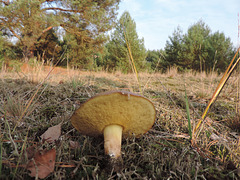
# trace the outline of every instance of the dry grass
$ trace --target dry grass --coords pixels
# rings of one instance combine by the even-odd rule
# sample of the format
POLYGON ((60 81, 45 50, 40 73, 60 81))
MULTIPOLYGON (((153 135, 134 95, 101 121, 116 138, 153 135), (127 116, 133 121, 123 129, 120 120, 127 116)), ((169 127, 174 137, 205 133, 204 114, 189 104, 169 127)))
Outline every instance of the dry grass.
POLYGON ((240 174, 238 167, 240 162, 239 137, 239 126, 238 116, 235 112, 236 98, 236 76, 232 75, 219 98, 212 108, 202 131, 195 147, 191 146, 189 139, 184 96, 185 88, 190 102, 191 118, 192 124, 196 123, 207 104, 220 78, 217 74, 213 73, 209 75, 191 72, 183 74, 176 73, 176 69, 171 69, 165 74, 158 74, 140 73, 139 78, 142 86, 143 94, 153 102, 157 111, 157 117, 155 125, 149 132, 139 139, 129 138, 123 140, 122 151, 123 165, 122 170, 117 173, 112 171, 106 164, 103 147, 102 137, 94 138, 80 135, 72 126, 69 120, 73 112, 82 102, 100 92, 116 89, 139 92, 139 86, 133 74, 123 74, 119 72, 114 73, 78 71, 70 69, 62 69, 58 68, 49 75, 47 80, 40 88, 39 85, 48 74, 49 69, 40 65, 30 66, 28 71, 23 69, 17 73, 13 72, 0 71, 0 114, 1 140, 0 179, 11 177, 18 179, 31 179, 23 166, 27 163, 28 159, 20 154, 29 147, 36 143, 39 148, 57 148, 57 154, 55 171, 46 179, 80 179, 181 179, 238 179, 240 174), (49 144, 41 141, 40 136, 46 131, 46 128, 62 123, 61 137, 56 142, 49 144), (17 123, 26 106, 39 86, 39 91, 19 124, 17 123), (79 146, 73 148, 70 142, 78 142, 79 146), (16 131, 11 131, 17 125, 16 131), (16 167, 19 161, 20 165, 16 167))

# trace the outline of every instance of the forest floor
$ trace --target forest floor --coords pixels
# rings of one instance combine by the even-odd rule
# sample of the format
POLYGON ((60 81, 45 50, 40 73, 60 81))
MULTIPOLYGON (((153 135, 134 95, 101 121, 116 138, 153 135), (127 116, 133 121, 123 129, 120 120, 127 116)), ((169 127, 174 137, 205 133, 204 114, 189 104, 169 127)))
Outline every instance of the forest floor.
POLYGON ((16 70, 12 69, 8 72, 1 70, 0 76, 0 179, 35 179, 39 178, 52 179, 240 179, 240 173, 240 141, 239 137, 240 125, 238 110, 239 105, 238 88, 238 79, 236 73, 231 76, 217 100, 211 108, 201 128, 200 132, 193 142, 190 137, 186 108, 185 90, 189 102, 190 108, 191 130, 195 127, 220 80, 221 76, 214 73, 209 74, 192 72, 180 74, 174 69, 170 69, 166 74, 156 73, 139 73, 139 82, 134 74, 123 74, 119 72, 114 73, 81 71, 56 68, 49 73, 52 67, 33 67, 26 65, 16 70), (122 163, 117 172, 110 168, 104 154, 103 137, 89 137, 81 134, 75 130, 71 124, 70 119, 74 111, 85 101, 96 94, 112 90, 121 90, 135 92, 143 95, 152 101, 157 112, 155 124, 150 131, 139 138, 129 137, 122 139, 122 163), (48 128, 52 133, 46 135, 48 128))

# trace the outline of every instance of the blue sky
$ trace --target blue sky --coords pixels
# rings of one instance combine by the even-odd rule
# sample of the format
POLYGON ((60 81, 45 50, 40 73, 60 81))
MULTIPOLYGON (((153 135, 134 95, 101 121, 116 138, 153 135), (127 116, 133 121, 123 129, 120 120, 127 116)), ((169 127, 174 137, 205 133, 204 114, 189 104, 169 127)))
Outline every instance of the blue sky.
POLYGON ((123 12, 127 10, 136 23, 137 28, 137 32, 140 38, 143 37, 145 42, 145 47, 151 50, 164 49, 166 42, 172 34, 175 28, 176 29, 179 25, 185 34, 189 27, 201 19, 209 26, 213 33, 217 31, 223 32, 226 37, 230 37, 235 47, 238 45, 238 13, 240 13, 240 0, 122 0, 120 4, 118 17, 120 17, 123 12))

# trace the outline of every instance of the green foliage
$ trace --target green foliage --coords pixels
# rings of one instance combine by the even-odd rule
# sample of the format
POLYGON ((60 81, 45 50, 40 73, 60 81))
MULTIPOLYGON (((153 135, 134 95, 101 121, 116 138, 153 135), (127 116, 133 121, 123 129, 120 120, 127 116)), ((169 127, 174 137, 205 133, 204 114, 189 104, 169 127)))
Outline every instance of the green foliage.
POLYGON ((220 72, 226 69, 233 55, 234 48, 230 38, 225 37, 224 33, 218 32, 212 33, 209 27, 201 20, 189 27, 188 32, 184 34, 179 26, 168 39, 164 50, 160 50, 146 51, 143 38, 139 38, 136 29, 136 24, 128 12, 124 12, 116 24, 116 17, 118 6, 120 0, 108 0, 104 1, 84 0, 58 0, 54 1, 50 0, 14 0, 12 1, 0 1, 0 27, 1 31, 0 38, 0 66, 5 61, 9 59, 22 58, 27 61, 35 56, 42 60, 52 60, 54 64, 60 57, 64 60, 60 65, 70 65, 76 68, 96 70, 103 69, 110 71, 119 70, 126 73, 132 71, 130 56, 127 48, 127 44, 129 45, 137 71, 147 70, 165 72, 169 67, 174 66, 183 71, 190 69, 208 72, 214 70, 220 72), (114 27, 116 28, 111 34, 109 41, 106 33, 114 27), (18 40, 15 46, 10 41, 13 37, 18 40))
POLYGON ((195 24, 189 28, 187 34, 183 36, 182 52, 181 50, 180 55, 183 58, 184 62, 179 63, 189 69, 199 70, 202 71, 204 64, 205 66, 205 61, 209 58, 208 51, 210 45, 209 40, 210 33, 210 29, 204 22, 200 21, 195 24))
POLYGON ((66 48, 65 58, 69 59, 70 65, 79 68, 83 68, 88 69, 94 67, 94 60, 93 55, 102 51, 103 51, 104 46, 103 46, 107 39, 105 32, 111 30, 114 24, 116 15, 116 10, 118 6, 119 1, 110 0, 110 1, 79 1, 74 2, 70 1, 65 2, 73 5, 73 9, 77 9, 77 11, 81 11, 81 13, 75 13, 72 17, 68 13, 60 12, 64 22, 61 23, 61 27, 65 30, 63 46, 64 51, 66 48))
POLYGON ((90 68, 93 64, 93 62, 91 58, 88 57, 91 56, 93 52, 93 49, 90 48, 88 44, 84 43, 81 43, 81 37, 80 39, 77 37, 71 34, 67 34, 64 38, 64 40, 62 44, 63 48, 63 50, 66 50, 65 55, 66 59, 69 61, 71 66, 77 68, 86 69, 90 68))
POLYGON ((5 51, 4 46, 4 39, 1 32, 0 33, 0 60, 2 60, 4 56, 4 49, 5 51))
POLYGON ((77 54, 73 58, 73 62, 79 63, 79 61, 86 60, 86 54, 88 55, 89 50, 94 51, 98 50, 106 40, 105 34, 104 33, 108 31, 113 27, 119 2, 119 0, 97 1, 79 0, 75 1, 71 0, 67 0, 61 1, 62 0, 51 1, 45 0, 41 1, 37 0, 13 0, 13 1, 0 2, 0 16, 4 18, 0 18, 0 29, 3 28, 8 36, 15 36, 18 40, 18 44, 21 48, 26 61, 35 54, 32 52, 36 50, 36 44, 39 44, 38 40, 41 39, 43 44, 50 44, 47 42, 43 42, 44 40, 48 41, 48 39, 43 39, 46 33, 52 29, 61 27, 64 33, 63 36, 70 36, 76 42, 69 42, 66 44, 72 44, 73 49, 70 49, 72 53, 75 49, 79 49, 77 54), (75 57, 80 54, 83 54, 78 58, 75 57))
POLYGON ((178 26, 176 30, 174 30, 172 37, 169 37, 170 41, 167 40, 165 48, 166 55, 167 61, 168 62, 170 66, 177 65, 175 66, 179 66, 179 62, 182 61, 182 58, 181 58, 179 53, 182 51, 183 35, 183 33, 180 27, 178 26))
POLYGON ((15 51, 16 53, 15 49, 16 50, 12 44, 12 43, 8 41, 6 35, 5 37, 1 31, 0 33, 0 69, 4 66, 9 66, 9 62, 8 61, 12 59, 15 59, 16 58, 16 54, 15 51))
POLYGON ((40 9, 41 7, 41 2, 37 0, 28 1, 26 0, 22 0, 18 1, 12 1, 8 4, 2 5, 2 8, 0 8, 0 15, 5 18, 0 19, 1 28, 5 29, 8 36, 15 36, 19 41, 19 46, 21 46, 23 54, 24 54, 26 58, 31 56, 32 51, 34 46, 34 44, 37 39, 41 34, 45 28, 44 23, 45 25, 46 19, 46 15, 45 13, 41 13, 40 9))
POLYGON ((53 64, 55 64, 58 60, 61 54, 62 48, 60 45, 60 43, 56 34, 53 29, 50 30, 43 34, 42 35, 40 38, 38 38, 36 45, 35 43, 36 49, 34 52, 34 55, 40 57, 45 60, 52 60, 53 64))
POLYGON ((211 56, 213 59, 212 63, 209 65, 214 68, 212 69, 217 69, 218 71, 222 71, 226 69, 228 66, 232 58, 233 58, 235 49, 234 49, 232 44, 230 38, 225 37, 224 33, 219 33, 221 32, 217 31, 210 37, 211 49, 211 56))
POLYGON ((233 55, 234 49, 229 37, 227 39, 223 33, 216 32, 212 34, 210 28, 201 20, 200 20, 189 28, 186 34, 183 34, 179 26, 173 33, 172 37, 169 37, 170 41, 167 41, 165 49, 166 53, 166 60, 171 66, 176 65, 180 69, 191 69, 199 71, 204 71, 208 72, 217 68, 218 71, 222 71, 225 70, 231 59, 233 55))
POLYGON ((165 52, 162 50, 148 50, 147 53, 146 61, 150 64, 151 70, 155 71, 166 72, 168 66, 169 66, 168 62, 165 61, 165 52))
POLYGON ((113 33, 111 35, 111 39, 106 46, 108 50, 108 55, 104 58, 106 58, 106 63, 105 65, 108 70, 114 70, 118 69, 126 73, 128 72, 132 72, 132 68, 130 64, 130 58, 127 47, 127 43, 129 45, 135 65, 138 71, 144 70, 146 67, 146 59, 145 61, 146 54, 146 50, 144 46, 144 39, 139 39, 139 38, 136 31, 136 24, 134 20, 130 16, 129 12, 125 11, 120 18, 113 33))

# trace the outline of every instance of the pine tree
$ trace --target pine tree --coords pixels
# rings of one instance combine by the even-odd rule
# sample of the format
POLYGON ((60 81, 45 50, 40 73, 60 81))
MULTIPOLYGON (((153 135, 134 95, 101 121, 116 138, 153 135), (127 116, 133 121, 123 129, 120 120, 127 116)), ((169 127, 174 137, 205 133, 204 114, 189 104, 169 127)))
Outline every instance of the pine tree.
POLYGON ((136 24, 134 20, 130 16, 129 12, 125 11, 120 18, 113 33, 111 35, 111 39, 109 42, 106 46, 108 50, 109 55, 107 56, 106 65, 109 69, 118 69, 126 73, 127 72, 132 72, 131 61, 129 54, 128 47, 126 46, 129 46, 131 51, 132 56, 137 70, 140 71, 146 68, 147 65, 145 60, 146 56, 146 50, 144 44, 144 38, 140 39, 138 36, 136 29, 136 24))
POLYGON ((169 66, 177 66, 177 67, 181 66, 181 62, 183 62, 183 60, 181 56, 180 57, 180 53, 182 50, 183 38, 183 34, 182 30, 179 25, 176 30, 175 28, 171 38, 171 36, 169 36, 169 40, 167 40, 165 48, 166 55, 167 61, 169 66))
POLYGON ((172 37, 169 37, 170 41, 167 41, 165 48, 166 56, 166 61, 172 66, 176 65, 180 70, 188 69, 192 69, 198 71, 204 71, 208 72, 214 69, 220 71, 224 71, 229 63, 233 55, 234 48, 230 38, 226 38, 224 34, 219 32, 211 33, 211 29, 201 20, 191 26, 190 26, 186 34, 182 34, 182 32, 179 28, 173 32, 172 37))
POLYGON ((184 61, 182 65, 185 67, 183 68, 188 68, 201 71, 206 70, 206 61, 208 60, 209 54, 208 49, 209 51, 210 45, 209 38, 211 31, 209 27, 201 20, 189 28, 187 33, 183 38, 183 43, 182 48, 183 48, 180 54, 184 61))
POLYGON ((50 59, 52 63, 55 64, 59 59, 61 55, 62 49, 62 48, 59 41, 57 36, 53 29, 50 30, 43 34, 42 35, 40 38, 38 38, 36 43, 35 44, 34 55, 38 57, 41 57, 41 59, 47 60, 49 61, 50 59))
POLYGON ((146 60, 146 61, 151 64, 149 64, 151 68, 151 70, 155 71, 166 72, 166 71, 169 66, 169 62, 166 62, 165 59, 165 52, 162 50, 148 50, 146 60))
POLYGON ((216 32, 210 36, 210 41, 211 47, 210 45, 209 53, 211 61, 208 61, 207 65, 209 66, 211 70, 213 69, 219 71, 224 71, 228 66, 235 53, 234 52, 234 48, 230 38, 228 38, 223 34, 225 33, 221 33, 218 31, 216 32))
MULTIPOLYGON (((17 38, 22 49, 22 52, 26 58, 27 61, 33 54, 37 40, 46 32, 56 27, 60 27, 68 34, 72 35, 79 45, 83 46, 85 48, 97 49, 102 46, 103 42, 107 40, 103 34, 112 28, 114 23, 119 2, 119 0, 102 0, 100 1, 90 0, 28 0, 2 0, 0 3, 0 29, 4 28, 7 32, 9 36, 13 36, 17 38)), ((80 57, 77 61, 81 61, 80 57)))

